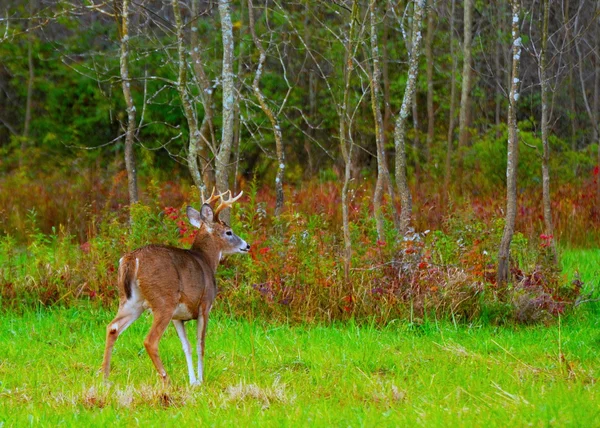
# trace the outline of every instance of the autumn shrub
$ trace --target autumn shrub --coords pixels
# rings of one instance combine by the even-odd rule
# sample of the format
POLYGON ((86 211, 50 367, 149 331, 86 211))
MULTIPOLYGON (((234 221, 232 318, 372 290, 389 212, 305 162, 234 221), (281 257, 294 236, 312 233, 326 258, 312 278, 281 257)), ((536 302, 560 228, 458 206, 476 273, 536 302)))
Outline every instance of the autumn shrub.
MULTIPOLYGON (((554 268, 547 237, 540 233, 539 220, 533 213, 535 209, 524 200, 511 251, 512 282, 500 286, 496 282, 497 250, 504 223, 491 199, 473 198, 470 203, 453 209, 451 214, 442 215, 438 227, 412 232, 403 237, 397 233, 392 220, 392 203, 387 197, 383 204, 385 236, 381 239, 376 235, 369 180, 364 180, 355 186, 349 197, 353 256, 349 281, 344 278, 339 185, 330 181, 317 181, 286 189, 286 207, 278 218, 273 215, 275 202, 273 191, 251 182, 247 183, 245 195, 232 212, 232 227, 252 245, 249 256, 231 256, 223 261, 218 271, 219 303, 225 311, 240 317, 260 317, 292 321, 370 320, 379 324, 402 318, 417 324, 429 317, 452 319, 457 322, 481 319, 490 322, 542 322, 569 311, 577 300, 581 287, 572 284, 554 268), (530 219, 529 229, 520 223, 530 219)), ((192 188, 149 180, 145 187, 145 200, 130 207, 110 202, 120 200, 109 189, 100 214, 90 216, 84 240, 71 231, 68 224, 43 232, 40 226, 45 221, 37 211, 30 211, 19 234, 4 233, 0 238, 1 290, 2 306, 67 304, 74 299, 86 299, 113 306, 117 295, 115 280, 119 258, 127 251, 151 243, 190 247, 194 232, 186 219, 186 203, 197 204, 197 192, 192 188)), ((587 221, 588 230, 595 228, 590 210, 571 221, 587 221)), ((592 210, 586 198, 581 209, 592 210)), ((416 205, 416 216, 423 206, 416 205)))

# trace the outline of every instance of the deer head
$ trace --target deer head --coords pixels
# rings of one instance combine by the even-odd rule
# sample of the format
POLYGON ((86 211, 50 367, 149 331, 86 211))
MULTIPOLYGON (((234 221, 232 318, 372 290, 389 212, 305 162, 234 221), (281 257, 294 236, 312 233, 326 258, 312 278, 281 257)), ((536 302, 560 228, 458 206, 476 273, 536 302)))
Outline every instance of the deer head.
POLYGON ((206 234, 210 235, 215 246, 219 249, 220 255, 240 253, 247 253, 251 247, 245 241, 235 234, 229 225, 219 219, 219 214, 225 209, 231 207, 233 203, 240 199, 243 194, 243 190, 233 199, 230 191, 215 195, 213 190, 211 197, 207 199, 202 194, 202 206, 200 211, 188 206, 187 209, 187 215, 190 222, 194 227, 200 229, 199 238, 194 242, 193 249, 202 245, 206 245, 206 234), (211 205, 217 200, 221 201, 218 207, 213 211, 211 205), (224 198, 228 195, 228 200, 224 198))

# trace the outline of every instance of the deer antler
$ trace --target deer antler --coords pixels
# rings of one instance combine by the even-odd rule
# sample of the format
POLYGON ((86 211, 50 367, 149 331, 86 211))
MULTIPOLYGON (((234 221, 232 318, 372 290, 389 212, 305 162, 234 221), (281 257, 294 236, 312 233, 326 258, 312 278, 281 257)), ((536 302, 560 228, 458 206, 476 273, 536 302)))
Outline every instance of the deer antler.
POLYGON ((232 198, 231 191, 229 190, 219 195, 221 202, 214 212, 214 215, 217 220, 220 212, 227 208, 230 208, 233 203, 240 199, 243 194, 242 190, 236 197, 232 198), (229 193, 229 199, 225 201, 224 196, 229 193))
POLYGON ((215 195, 215 188, 214 186, 211 195, 208 199, 205 199, 203 190, 201 190, 202 203, 203 205, 206 204, 210 205, 217 200, 222 197, 225 193, 215 195))

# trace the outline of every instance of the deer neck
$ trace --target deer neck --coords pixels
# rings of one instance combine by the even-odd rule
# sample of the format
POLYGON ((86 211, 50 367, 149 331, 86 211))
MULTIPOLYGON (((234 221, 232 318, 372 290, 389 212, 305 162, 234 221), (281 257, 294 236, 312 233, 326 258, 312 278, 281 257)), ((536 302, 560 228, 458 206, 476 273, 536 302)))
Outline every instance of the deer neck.
POLYGON ((215 273, 221 258, 221 250, 210 233, 203 227, 196 236, 191 248, 191 250, 199 254, 201 258, 207 262, 215 273))

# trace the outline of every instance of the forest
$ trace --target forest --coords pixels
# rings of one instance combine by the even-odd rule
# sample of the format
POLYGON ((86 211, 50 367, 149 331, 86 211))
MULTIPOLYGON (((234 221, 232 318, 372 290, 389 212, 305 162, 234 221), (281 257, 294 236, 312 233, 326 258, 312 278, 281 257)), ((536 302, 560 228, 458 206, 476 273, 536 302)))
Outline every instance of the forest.
MULTIPOLYGON (((224 425, 257 420, 273 425, 327 425, 418 424, 427 426, 494 423, 586 425, 597 392, 600 291, 600 0, 6 0, 0 8, 0 281, 0 339, 13 345, 0 352, 0 395, 9 399, 0 405, 0 424, 134 422, 124 409, 139 409, 139 421, 188 421, 213 423, 217 414, 224 425), (199 232, 188 220, 188 205, 199 209, 211 191, 243 196, 220 216, 250 247, 249 254, 224 257, 218 269, 214 329, 207 335, 206 386, 200 396, 178 385, 163 391, 141 346, 150 317, 117 342, 114 360, 118 390, 100 384, 95 373, 101 363, 105 328, 117 309, 119 259, 128 252, 153 243, 189 249, 199 232), (61 347, 57 363, 77 389, 59 389, 41 375, 27 385, 22 353, 28 330, 33 336, 56 336, 56 343, 40 338, 45 353, 61 347), (417 357, 400 363, 392 356, 412 350, 425 360, 449 359, 445 365, 422 368, 417 357), (350 368, 323 360, 319 350, 330 346, 335 361, 351 360, 350 368), (352 337, 365 338, 374 354, 364 358, 352 337), (321 383, 329 370, 345 380, 340 385, 321 383), (470 372, 470 363, 486 385, 480 388, 470 372), (71 326, 72 332, 59 332, 60 323, 71 326), (406 384, 406 372, 420 375, 406 384), (458 364, 456 378, 445 373, 458 364), (23 404, 28 411, 11 416, 23 404), (83 419, 71 419, 75 407, 83 419)), ((183 355, 169 329, 160 350, 174 384, 184 384, 183 355)), ((31 364, 45 361, 41 349, 31 364)))

